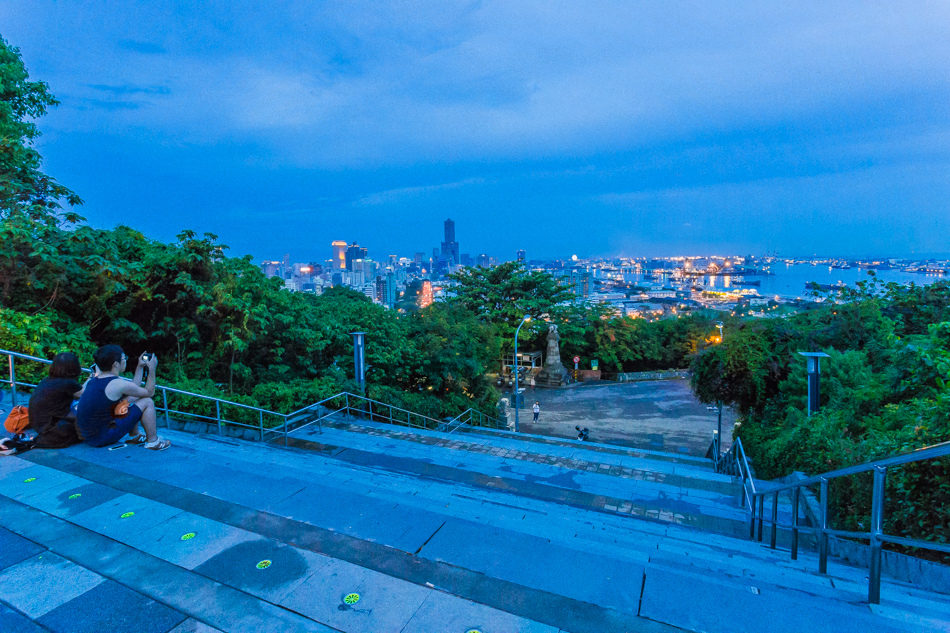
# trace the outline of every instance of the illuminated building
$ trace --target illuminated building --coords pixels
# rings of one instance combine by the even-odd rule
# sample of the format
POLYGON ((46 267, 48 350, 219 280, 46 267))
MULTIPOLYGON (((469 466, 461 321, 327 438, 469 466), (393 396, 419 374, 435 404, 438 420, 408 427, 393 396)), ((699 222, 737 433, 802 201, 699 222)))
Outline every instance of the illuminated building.
POLYGON ((336 240, 331 243, 333 254, 332 262, 333 261, 333 270, 342 270, 346 268, 345 256, 347 245, 346 241, 336 240))

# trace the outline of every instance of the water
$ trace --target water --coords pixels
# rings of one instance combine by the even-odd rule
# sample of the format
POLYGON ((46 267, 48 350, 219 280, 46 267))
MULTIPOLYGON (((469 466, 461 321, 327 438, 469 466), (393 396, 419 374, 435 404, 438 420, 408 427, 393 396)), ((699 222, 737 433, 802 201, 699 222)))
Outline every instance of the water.
MULTIPOLYGON (((834 269, 826 265, 796 264, 775 263, 771 265, 772 275, 751 275, 737 278, 747 281, 761 281, 760 286, 736 286, 733 282, 735 278, 728 276, 707 276, 695 278, 697 285, 704 285, 710 289, 721 290, 728 288, 745 288, 756 291, 763 296, 778 296, 784 298, 806 297, 806 284, 813 282, 829 285, 842 283, 852 287, 856 282, 870 279, 867 269, 854 268, 846 269, 834 269)), ((875 271, 880 284, 895 282, 905 284, 914 283, 918 285, 926 285, 942 279, 946 279, 948 275, 911 273, 895 269, 875 271)), ((625 274, 624 278, 631 282, 639 282, 644 280, 642 274, 625 274)), ((664 283, 670 279, 666 276, 657 276, 656 281, 664 283)))

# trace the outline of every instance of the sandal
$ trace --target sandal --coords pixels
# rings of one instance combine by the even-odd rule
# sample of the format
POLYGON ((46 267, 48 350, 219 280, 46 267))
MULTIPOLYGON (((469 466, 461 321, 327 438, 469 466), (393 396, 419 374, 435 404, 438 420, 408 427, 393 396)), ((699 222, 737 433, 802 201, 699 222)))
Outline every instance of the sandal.
POLYGON ((143 434, 139 434, 128 439, 123 442, 128 445, 142 445, 146 443, 146 436, 143 434))
POLYGON ((159 451, 165 450, 171 446, 171 442, 169 440, 159 437, 158 436, 154 442, 149 442, 144 444, 145 448, 150 450, 159 451))

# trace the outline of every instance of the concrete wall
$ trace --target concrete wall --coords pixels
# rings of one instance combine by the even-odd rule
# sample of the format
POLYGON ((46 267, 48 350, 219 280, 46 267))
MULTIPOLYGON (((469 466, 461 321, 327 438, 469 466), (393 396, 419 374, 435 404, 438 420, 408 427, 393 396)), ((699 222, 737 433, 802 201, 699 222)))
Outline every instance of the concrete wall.
POLYGON ((621 382, 640 381, 648 381, 670 379, 679 379, 689 377, 690 373, 688 370, 669 370, 665 371, 615 373, 604 374, 603 379, 621 382))

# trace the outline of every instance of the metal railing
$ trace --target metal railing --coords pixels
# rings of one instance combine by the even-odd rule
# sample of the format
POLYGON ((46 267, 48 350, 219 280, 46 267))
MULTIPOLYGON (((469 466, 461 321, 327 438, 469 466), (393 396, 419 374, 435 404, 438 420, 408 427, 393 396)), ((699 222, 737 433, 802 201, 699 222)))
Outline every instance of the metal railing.
POLYGON ((766 489, 757 491, 741 444, 738 438, 730 451, 716 460, 717 471, 743 477, 743 500, 749 500, 750 524, 750 537, 762 542, 764 523, 770 524, 770 548, 775 549, 778 528, 791 530, 791 559, 798 560, 799 532, 804 531, 815 534, 818 542, 819 573, 827 573, 829 535, 870 541, 870 567, 868 591, 868 603, 879 604, 881 580, 883 544, 890 543, 908 547, 950 553, 950 544, 888 535, 883 532, 883 525, 887 470, 892 467, 950 456, 950 442, 916 450, 906 454, 840 469, 786 484, 771 485, 766 489), (859 532, 831 529, 829 525, 829 494, 831 480, 867 472, 873 473, 873 486, 871 500, 870 532, 859 532), (817 526, 805 526, 800 523, 799 512, 803 490, 815 485, 819 486, 820 509, 817 526), (779 494, 786 491, 791 493, 791 524, 780 523, 778 517, 779 494), (771 497, 770 518, 765 517, 765 497, 771 497))
POLYGON ((714 463, 715 472, 732 476, 741 480, 741 495, 740 506, 748 509, 750 516, 750 539, 754 534, 754 523, 752 523, 752 516, 755 510, 752 506, 753 500, 757 493, 754 478, 754 474, 750 466, 740 438, 735 438, 731 447, 726 453, 721 453, 721 446, 718 434, 714 432, 714 437, 707 455, 711 457, 714 463))
POLYGON ((475 427, 484 427, 497 429, 502 428, 507 429, 507 423, 499 418, 494 418, 474 409, 470 408, 458 416, 447 423, 444 429, 447 433, 452 434, 464 425, 475 427))
MULTIPOLYGON (((156 384, 154 396, 156 411, 162 414, 167 428, 173 416, 216 426, 218 435, 232 435, 227 429, 253 430, 261 442, 282 437, 286 446, 291 432, 316 423, 321 434, 324 420, 339 414, 402 426, 435 430, 445 430, 446 422, 357 394, 342 392, 290 413, 281 413, 254 406, 156 384), (207 403, 214 403, 214 415, 192 411, 186 411, 169 404, 169 395, 182 397, 183 402, 178 406, 187 405, 189 397, 207 403), (257 424, 249 424, 233 418, 256 418, 257 424), (231 411, 231 420, 226 416, 231 411)), ((16 359, 49 365, 52 361, 26 354, 0 349, 0 354, 8 357, 10 390, 12 405, 17 406, 17 387, 34 388, 35 384, 18 380, 16 372, 16 359)), ((501 422, 474 409, 470 409, 447 424, 458 423, 453 430, 464 424, 475 426, 500 426, 501 422)), ((83 372, 92 373, 87 367, 83 372)))

